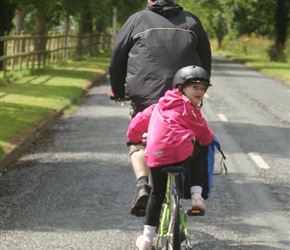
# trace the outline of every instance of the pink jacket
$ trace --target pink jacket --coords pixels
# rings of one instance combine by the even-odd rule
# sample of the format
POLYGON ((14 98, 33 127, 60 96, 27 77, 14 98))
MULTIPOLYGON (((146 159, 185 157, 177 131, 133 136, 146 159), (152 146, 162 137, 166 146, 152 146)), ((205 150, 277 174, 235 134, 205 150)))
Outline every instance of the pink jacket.
POLYGON ((149 167, 155 167, 180 162, 184 160, 190 156, 194 150, 192 142, 194 138, 204 145, 210 144, 213 140, 214 134, 208 126, 206 121, 202 116, 200 109, 192 105, 186 97, 181 96, 179 89, 174 89, 166 92, 164 97, 160 98, 159 102, 150 106, 143 111, 137 114, 130 122, 127 132, 127 136, 130 142, 136 143, 141 141, 141 135, 148 130, 147 143, 145 153, 146 160, 149 167))

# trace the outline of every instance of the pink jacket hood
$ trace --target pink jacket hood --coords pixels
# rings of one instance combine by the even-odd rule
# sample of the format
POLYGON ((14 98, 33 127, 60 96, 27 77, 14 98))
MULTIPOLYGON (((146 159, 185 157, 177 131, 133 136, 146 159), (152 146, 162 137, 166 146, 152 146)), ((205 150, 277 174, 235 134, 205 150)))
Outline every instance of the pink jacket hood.
POLYGON ((184 160, 190 156, 194 150, 192 141, 195 139, 205 145, 210 144, 213 140, 214 135, 212 131, 208 126, 200 111, 200 109, 192 105, 186 97, 181 96, 180 92, 177 88, 166 92, 164 97, 160 98, 158 104, 152 105, 143 111, 139 113, 132 119, 127 132, 127 136, 129 140, 135 143, 139 142, 142 134, 147 131, 148 131, 147 143, 145 151, 145 156, 149 167, 156 167, 179 162, 184 160))

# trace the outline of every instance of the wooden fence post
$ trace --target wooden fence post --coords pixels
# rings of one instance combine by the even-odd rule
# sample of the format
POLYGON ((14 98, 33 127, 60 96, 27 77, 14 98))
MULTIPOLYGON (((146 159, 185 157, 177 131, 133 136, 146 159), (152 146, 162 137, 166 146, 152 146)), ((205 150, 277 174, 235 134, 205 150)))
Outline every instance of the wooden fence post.
POLYGON ((67 60, 68 60, 68 32, 65 32, 64 35, 64 59, 67 60))
MULTIPOLYGON (((12 54, 13 56, 16 52, 16 41, 15 43, 16 39, 15 41, 16 32, 14 32, 13 35, 13 39, 11 44, 12 50, 11 48, 12 52, 12 54)), ((14 71, 14 58, 11 58, 10 62, 12 71, 14 71)))
MULTIPOLYGON (((20 53, 23 53, 23 45, 24 43, 23 32, 22 30, 19 36, 21 39, 19 41, 19 49, 20 53)), ((18 59, 18 71, 21 71, 22 69, 22 57, 21 55, 18 59)))
MULTIPOLYGON (((3 49, 3 55, 6 56, 7 54, 7 47, 8 41, 6 40, 4 40, 3 49)), ((5 59, 3 62, 3 78, 7 77, 6 76, 7 69, 6 66, 7 63, 5 59)), ((4 37, 8 36, 8 32, 6 30, 4 33, 4 37)))
POLYGON ((27 50, 28 56, 26 58, 26 68, 29 69, 29 67, 30 55, 29 55, 31 43, 31 39, 28 38, 27 45, 27 50))

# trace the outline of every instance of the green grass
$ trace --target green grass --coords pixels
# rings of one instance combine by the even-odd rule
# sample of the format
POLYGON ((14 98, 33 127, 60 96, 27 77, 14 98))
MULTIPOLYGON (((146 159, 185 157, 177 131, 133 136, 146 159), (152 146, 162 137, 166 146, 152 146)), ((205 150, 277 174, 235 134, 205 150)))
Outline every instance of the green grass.
POLYGON ((213 52, 218 55, 224 56, 241 62, 253 68, 258 71, 290 85, 290 53, 289 49, 290 41, 287 41, 285 54, 287 55, 287 62, 284 63, 280 62, 274 62, 270 61, 267 54, 267 50, 271 45, 271 41, 252 35, 253 36, 247 37, 247 42, 243 42, 245 38, 241 38, 235 41, 225 41, 223 45, 222 49, 217 49, 216 43, 215 41, 211 41, 213 52))
POLYGON ((42 70, 35 71, 30 75, 26 72, 25 76, 13 75, 10 80, 14 78, 13 82, 9 83, 1 83, 0 100, 1 113, 0 114, 0 158, 11 148, 15 145, 12 139, 42 121, 47 116, 65 107, 69 108, 74 107, 73 102, 81 98, 81 94, 87 87, 87 82, 103 75, 108 70, 111 53, 104 53, 94 57, 81 58, 83 60, 72 61, 48 67, 42 70))

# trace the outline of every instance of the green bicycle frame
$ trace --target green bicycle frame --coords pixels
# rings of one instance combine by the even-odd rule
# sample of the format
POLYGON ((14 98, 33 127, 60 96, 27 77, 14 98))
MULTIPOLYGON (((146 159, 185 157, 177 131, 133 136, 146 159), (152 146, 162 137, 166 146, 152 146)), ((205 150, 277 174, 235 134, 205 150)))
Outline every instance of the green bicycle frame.
MULTIPOLYGON (((167 178, 166 197, 165 195, 166 202, 165 200, 163 211, 161 220, 160 225, 160 237, 164 236, 166 235, 168 231, 169 221, 170 212, 171 198, 170 196, 175 192, 175 194, 177 190, 173 190, 175 185, 175 175, 171 174, 170 175, 169 174, 167 178)), ((184 234, 187 241, 189 236, 188 234, 188 231, 186 226, 186 222, 183 214, 181 210, 179 210, 179 215, 182 228, 183 226, 184 234)))

